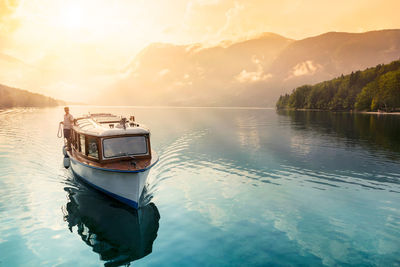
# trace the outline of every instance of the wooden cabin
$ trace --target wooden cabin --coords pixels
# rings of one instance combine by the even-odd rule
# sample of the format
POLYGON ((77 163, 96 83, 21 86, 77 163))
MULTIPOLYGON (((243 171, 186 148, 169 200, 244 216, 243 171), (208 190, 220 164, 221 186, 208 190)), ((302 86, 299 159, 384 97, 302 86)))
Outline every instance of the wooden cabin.
POLYGON ((76 119, 73 126, 71 135, 71 155, 80 162, 95 167, 118 170, 121 171, 130 171, 135 170, 140 171, 146 169, 151 163, 152 156, 150 140, 150 131, 144 126, 135 122, 133 115, 129 120, 123 117, 105 113, 97 113, 84 116, 76 119))

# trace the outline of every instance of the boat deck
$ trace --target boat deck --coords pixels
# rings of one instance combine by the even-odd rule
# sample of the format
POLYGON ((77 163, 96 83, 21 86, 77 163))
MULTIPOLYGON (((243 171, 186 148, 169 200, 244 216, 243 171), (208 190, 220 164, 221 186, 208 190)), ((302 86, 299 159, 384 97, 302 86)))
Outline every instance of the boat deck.
POLYGON ((109 114, 103 113, 105 114, 97 114, 85 115, 76 119, 75 126, 74 124, 73 128, 76 132, 94 136, 111 136, 115 135, 136 134, 148 134, 149 130, 146 126, 137 122, 129 120, 120 116, 109 114))

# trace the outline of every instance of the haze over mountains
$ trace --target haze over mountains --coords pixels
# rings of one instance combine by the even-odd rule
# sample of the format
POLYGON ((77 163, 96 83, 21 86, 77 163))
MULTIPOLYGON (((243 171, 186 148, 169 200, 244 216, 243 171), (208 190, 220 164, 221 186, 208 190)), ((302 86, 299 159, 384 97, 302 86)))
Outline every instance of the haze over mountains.
POLYGON ((105 104, 138 105, 218 106, 273 106, 280 94, 290 91, 294 88, 303 84, 311 84, 326 80, 383 63, 387 63, 400 58, 400 30, 382 30, 363 33, 350 33, 330 32, 321 35, 300 40, 292 40, 276 34, 267 33, 251 40, 205 48, 199 44, 189 45, 178 45, 158 43, 150 45, 139 53, 128 65, 124 70, 119 81, 110 87, 108 91, 100 97, 100 101, 105 104))
POLYGON ((19 89, 10 87, 0 84, 0 109, 6 108, 21 107, 49 107, 63 105, 66 103, 64 101, 45 96, 41 94, 34 93, 19 89))

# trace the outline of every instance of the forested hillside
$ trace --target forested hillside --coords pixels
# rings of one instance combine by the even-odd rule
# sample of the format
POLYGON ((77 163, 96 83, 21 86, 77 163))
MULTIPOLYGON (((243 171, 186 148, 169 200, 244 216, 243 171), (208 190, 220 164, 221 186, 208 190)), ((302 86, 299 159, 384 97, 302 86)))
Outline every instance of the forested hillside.
POLYGON ((0 108, 24 107, 41 107, 56 106, 65 104, 65 102, 58 100, 39 94, 29 92, 24 90, 13 88, 0 84, 0 108))
POLYGON ((361 71, 352 72, 351 74, 313 85, 304 85, 294 89, 292 93, 281 96, 275 105, 279 109, 289 108, 290 109, 310 109, 333 110, 338 111, 342 110, 346 111, 350 110, 369 111, 383 110, 388 112, 396 110, 400 108, 400 59, 389 64, 381 65, 361 71))

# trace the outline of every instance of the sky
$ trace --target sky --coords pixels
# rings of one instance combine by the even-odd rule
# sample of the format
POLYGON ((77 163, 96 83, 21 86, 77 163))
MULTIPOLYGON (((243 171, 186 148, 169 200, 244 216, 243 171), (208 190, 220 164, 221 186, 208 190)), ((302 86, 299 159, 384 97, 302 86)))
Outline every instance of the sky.
POLYGON ((400 9, 400 0, 339 0, 335 1, 321 0, 248 0, 244 1, 224 0, 120 0, 0 0, 0 84, 21 88, 66 100, 76 100, 76 95, 80 93, 82 101, 89 101, 92 95, 105 90, 120 79, 122 71, 141 49, 154 42, 164 42, 178 44, 200 43, 206 46, 215 45, 225 40, 237 41, 252 38, 264 32, 273 32, 289 38, 300 39, 331 31, 362 32, 373 30, 400 28, 398 13, 400 9))

